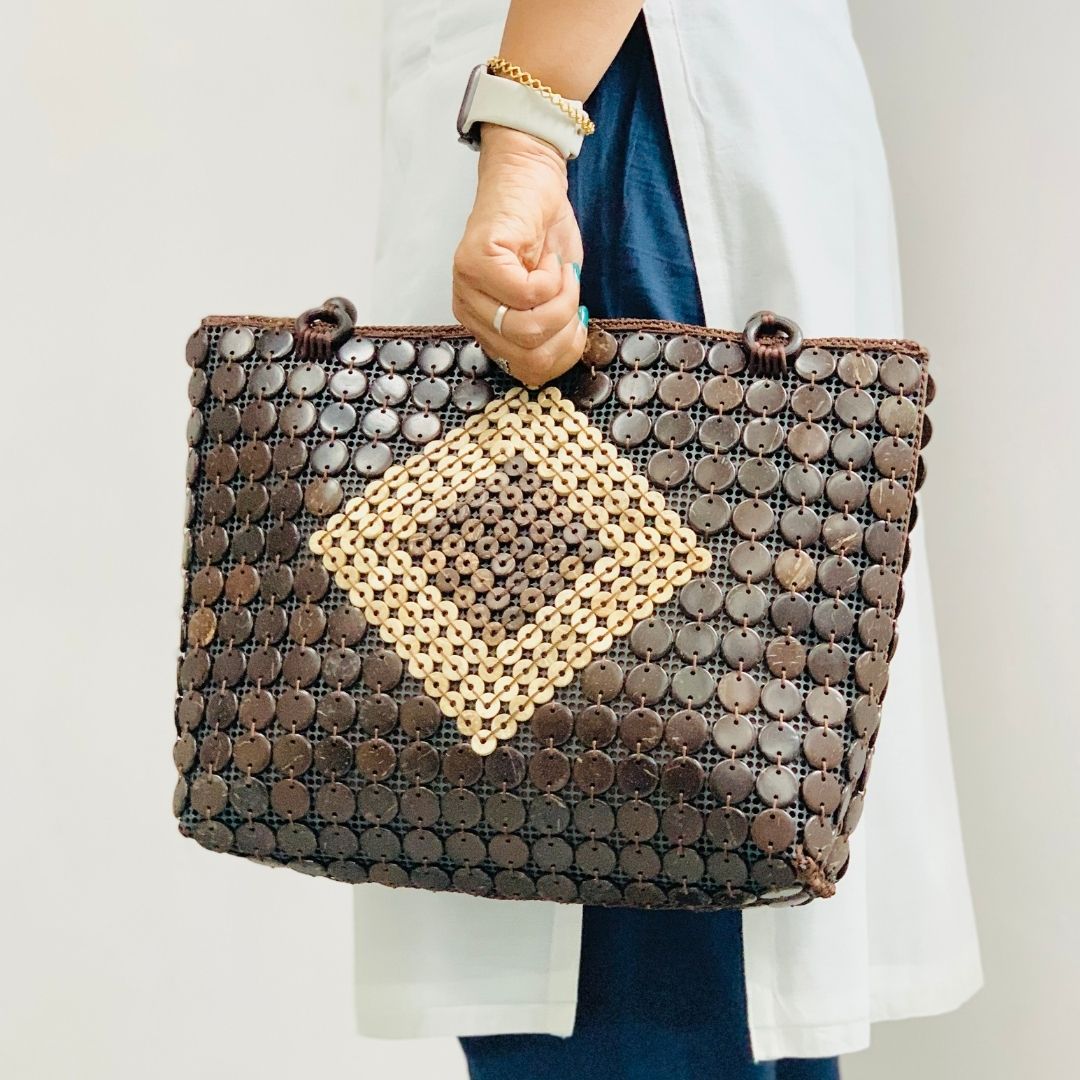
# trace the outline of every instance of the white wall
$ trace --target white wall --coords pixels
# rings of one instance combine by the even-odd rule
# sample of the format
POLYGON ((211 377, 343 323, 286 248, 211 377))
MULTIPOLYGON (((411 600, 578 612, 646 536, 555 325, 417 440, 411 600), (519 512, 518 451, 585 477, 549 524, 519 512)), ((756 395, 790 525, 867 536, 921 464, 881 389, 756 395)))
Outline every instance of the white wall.
POLYGON ((5 5, 0 50, 0 250, 4 348, 0 362, 3 456, 2 729, 9 756, 0 780, 0 823, 5 857, 0 902, 0 1076, 5 1080, 236 1080, 328 1076, 373 1080, 390 1075, 459 1080, 465 1072, 456 1043, 364 1043, 353 1030, 351 896, 347 887, 210 855, 179 835, 171 815, 171 690, 179 614, 186 336, 209 311, 293 312, 335 294, 367 293, 377 161, 371 152, 377 72, 376 5, 355 0, 184 0, 52 1, 5 5))
POLYGON ((969 1077, 1006 1080, 1075 1076, 1080 881, 1075 837, 1080 704, 1076 681, 1080 587, 1077 576, 1080 378, 1072 332, 1078 316, 1080 215, 1080 69, 1068 56, 1080 32, 1080 9, 1064 0, 1034 0, 1021 4, 921 0, 899 4, 852 0, 856 30, 875 92, 893 179, 901 244, 908 332, 929 345, 940 391, 932 407, 934 438, 928 449, 927 517, 957 777, 987 985, 965 1008, 944 1018, 875 1026, 873 1047, 845 1062, 845 1080, 969 1077))
MULTIPOLYGON (((319 1076, 462 1078, 461 1059, 453 1042, 368 1043, 352 1035, 350 895, 341 886, 212 856, 177 835, 169 806, 172 686, 179 580, 186 335, 207 311, 289 313, 334 293, 367 294, 376 164, 370 148, 376 71, 375 4, 361 1, 111 0, 102 4, 52 0, 6 7, 0 50, 0 268, 3 497, 0 677, 4 701, 0 817, 5 858, 0 904, 0 1076, 97 1080, 319 1076)), ((845 1062, 848 1080, 971 1075, 990 1080, 1063 1076, 1077 955, 1074 819, 1077 695, 1070 678, 1076 635, 1076 380, 1069 342, 1076 310, 1077 71, 1051 49, 1080 34, 1080 14, 1047 0, 1008 7, 968 2, 883 5, 857 0, 857 16, 893 165, 904 257, 910 332, 931 345, 940 386, 926 495, 958 773, 989 986, 963 1011, 938 1019, 875 1027, 874 1048, 845 1062)))

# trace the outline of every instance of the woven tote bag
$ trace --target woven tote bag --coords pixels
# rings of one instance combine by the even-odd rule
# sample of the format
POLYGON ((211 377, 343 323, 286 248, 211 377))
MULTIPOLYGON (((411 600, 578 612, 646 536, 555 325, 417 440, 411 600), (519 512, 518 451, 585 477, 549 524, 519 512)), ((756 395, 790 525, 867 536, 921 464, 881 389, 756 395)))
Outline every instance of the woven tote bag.
POLYGON ((803 903, 834 894, 863 805, 897 630, 933 389, 925 350, 908 340, 804 339, 791 320, 761 311, 739 332, 648 320, 594 320, 581 363, 541 388, 527 388, 502 372, 461 326, 355 326, 355 307, 338 297, 295 318, 208 316, 191 336, 186 517, 174 756, 178 772, 173 805, 180 831, 210 850, 338 881, 588 904, 700 908, 803 903))

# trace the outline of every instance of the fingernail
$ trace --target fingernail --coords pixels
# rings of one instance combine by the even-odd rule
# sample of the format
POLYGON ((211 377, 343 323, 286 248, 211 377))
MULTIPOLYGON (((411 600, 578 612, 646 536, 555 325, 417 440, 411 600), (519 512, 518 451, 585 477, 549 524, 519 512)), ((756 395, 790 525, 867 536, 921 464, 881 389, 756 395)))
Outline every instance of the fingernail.
POLYGON ((579 282, 581 277, 581 267, 579 263, 575 262, 571 264, 576 277, 579 282))
POLYGON ((579 307, 578 312, 579 318, 583 325, 583 326, 587 327, 589 322, 589 312, 586 306, 583 305, 579 307))

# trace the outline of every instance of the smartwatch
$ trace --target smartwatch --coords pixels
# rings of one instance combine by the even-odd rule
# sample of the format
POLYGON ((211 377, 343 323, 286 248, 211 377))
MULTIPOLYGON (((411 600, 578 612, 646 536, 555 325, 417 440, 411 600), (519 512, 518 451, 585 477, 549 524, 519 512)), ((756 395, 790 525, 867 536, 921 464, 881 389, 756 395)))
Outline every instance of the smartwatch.
MULTIPOLYGON (((554 146, 566 160, 578 157, 584 137, 573 120, 558 107, 530 87, 506 78, 490 74, 484 64, 475 67, 470 74, 457 119, 457 128, 460 140, 478 150, 480 146, 480 123, 489 122, 530 134, 554 146)), ((584 103, 565 99, 570 106, 580 109, 584 103)))

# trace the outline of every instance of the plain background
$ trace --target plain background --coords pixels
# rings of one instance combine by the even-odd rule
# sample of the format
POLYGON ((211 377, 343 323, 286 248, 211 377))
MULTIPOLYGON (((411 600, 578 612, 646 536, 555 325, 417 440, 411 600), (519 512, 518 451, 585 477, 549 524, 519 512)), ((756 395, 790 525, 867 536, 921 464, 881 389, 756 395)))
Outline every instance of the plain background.
MULTIPOLYGON (((0 53, 0 296, 2 300, 2 647, 0 1073, 6 1078, 178 1078, 407 1077, 461 1080, 464 1068, 454 1042, 385 1043, 360 1040, 352 1030, 351 896, 341 885, 211 856, 176 833, 171 814, 172 689, 178 633, 187 335, 206 312, 292 314, 332 294, 367 295, 376 191, 377 5, 357 0, 48 1, 6 6, 0 53)), ((903 258, 908 333, 930 345, 939 386, 925 497, 954 752, 988 985, 962 1010, 942 1017, 875 1026, 873 1047, 844 1061, 846 1080, 970 1076, 991 1080, 1072 1075, 1078 950, 1075 815, 1077 755, 1077 374, 1080 70, 1059 52, 1080 35, 1079 9, 1053 0, 1011 5, 917 0, 899 6, 854 0, 856 26, 875 90, 893 175, 903 258)))

